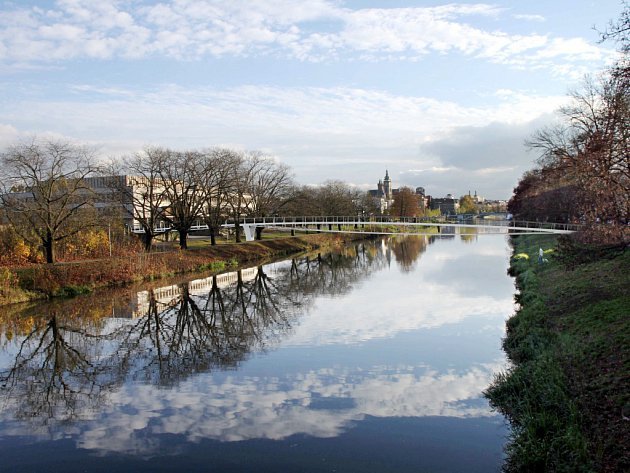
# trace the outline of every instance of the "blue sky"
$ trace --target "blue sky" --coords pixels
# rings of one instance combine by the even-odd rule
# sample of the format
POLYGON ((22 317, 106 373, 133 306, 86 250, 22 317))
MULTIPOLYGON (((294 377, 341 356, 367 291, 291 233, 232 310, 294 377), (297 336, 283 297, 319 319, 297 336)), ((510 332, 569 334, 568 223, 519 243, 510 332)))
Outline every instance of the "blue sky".
POLYGON ((337 178, 370 189, 388 168, 395 185, 424 186, 430 195, 463 194, 471 190, 489 198, 508 198, 521 173, 532 166, 535 155, 527 152, 522 143, 533 130, 553 120, 553 111, 565 102, 567 91, 578 86, 585 73, 596 73, 614 59, 614 44, 599 44, 593 26, 602 29, 622 11, 620 0, 457 2, 386 0, 95 0, 0 1, 0 148, 32 135, 57 137, 89 144, 104 158, 135 152, 150 144, 181 148, 224 146, 263 151, 292 166, 298 183, 315 184, 337 178))

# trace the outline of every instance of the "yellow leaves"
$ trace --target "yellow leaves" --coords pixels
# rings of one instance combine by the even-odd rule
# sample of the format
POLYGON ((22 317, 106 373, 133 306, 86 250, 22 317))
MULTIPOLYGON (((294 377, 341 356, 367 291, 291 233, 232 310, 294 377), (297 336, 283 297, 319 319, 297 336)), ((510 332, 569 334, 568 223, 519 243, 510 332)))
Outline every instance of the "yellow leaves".
POLYGON ((23 240, 19 240, 16 245, 14 249, 14 251, 16 258, 23 260, 28 260, 31 254, 31 249, 23 240))
POLYGON ((0 291, 7 289, 13 286, 17 285, 18 280, 17 275, 7 268, 3 266, 0 270, 0 291))
POLYGON ((107 231, 100 229, 95 230, 86 230, 81 232, 69 239, 63 242, 60 246, 60 251, 61 259, 67 260, 86 259, 103 257, 109 255, 109 240, 107 231))

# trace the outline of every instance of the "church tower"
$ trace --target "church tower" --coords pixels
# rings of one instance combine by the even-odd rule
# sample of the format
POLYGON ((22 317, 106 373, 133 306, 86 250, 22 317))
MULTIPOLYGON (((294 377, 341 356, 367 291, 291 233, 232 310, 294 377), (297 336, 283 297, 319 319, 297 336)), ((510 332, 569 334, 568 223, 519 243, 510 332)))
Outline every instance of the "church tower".
POLYGON ((386 195, 386 199, 390 200, 392 197, 392 185, 391 180, 388 173, 388 170, 386 170, 386 174, 383 182, 385 197, 386 195))

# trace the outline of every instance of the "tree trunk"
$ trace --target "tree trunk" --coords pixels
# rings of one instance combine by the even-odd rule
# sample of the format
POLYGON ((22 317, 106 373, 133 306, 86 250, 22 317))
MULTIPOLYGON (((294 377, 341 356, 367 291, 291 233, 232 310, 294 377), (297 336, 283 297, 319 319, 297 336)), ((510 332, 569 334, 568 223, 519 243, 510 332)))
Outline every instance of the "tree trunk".
POLYGON ((209 226, 211 227, 209 228, 210 232, 210 235, 211 245, 214 246, 216 245, 216 238, 215 231, 214 227, 209 226))
POLYGON ((153 236, 151 233, 145 231, 145 233, 141 236, 144 247, 145 252, 150 252, 152 248, 152 244, 153 236))
POLYGON ((187 246, 187 242, 188 232, 185 230, 179 230, 179 241, 180 249, 184 250, 188 248, 187 246))
POLYGON ((50 232, 47 232, 47 234, 43 241, 44 250, 47 263, 54 263, 54 241, 52 236, 50 232))
POLYGON ((235 241, 236 243, 240 243, 242 240, 241 241, 240 228, 240 222, 238 218, 236 217, 235 216, 234 222, 235 228, 234 226, 235 232, 235 241))
POLYGON ((255 238, 257 240, 262 240, 262 233, 264 229, 264 227, 255 227, 255 233, 256 231, 255 238))

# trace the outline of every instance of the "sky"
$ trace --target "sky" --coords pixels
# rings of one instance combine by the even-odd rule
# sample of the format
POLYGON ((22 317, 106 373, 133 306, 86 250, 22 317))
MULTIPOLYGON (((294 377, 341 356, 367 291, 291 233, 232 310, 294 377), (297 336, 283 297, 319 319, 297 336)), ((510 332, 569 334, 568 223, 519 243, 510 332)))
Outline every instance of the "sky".
POLYGON ((395 186, 422 186, 430 196, 462 195, 471 191, 490 199, 508 199, 521 174, 532 167, 537 156, 522 144, 537 129, 553 122, 555 110, 567 101, 566 93, 578 87, 585 74, 599 72, 615 58, 614 44, 598 44, 599 31, 622 12, 621 0, 542 0, 451 3, 419 0, 139 0, 0 0, 0 150, 31 137, 61 139, 89 145, 104 159, 135 153, 150 145, 184 149, 224 146, 246 150, 259 150, 292 167, 297 183, 315 185, 334 178, 365 189, 374 188, 387 169, 395 186))

